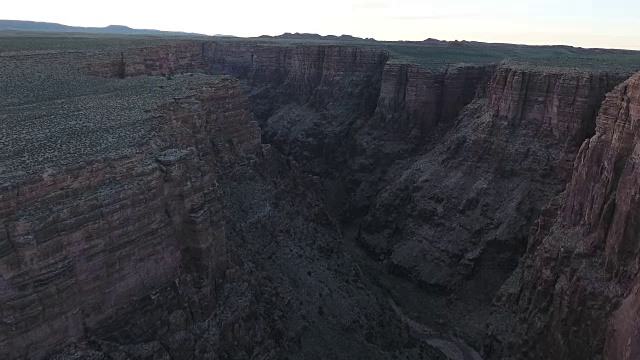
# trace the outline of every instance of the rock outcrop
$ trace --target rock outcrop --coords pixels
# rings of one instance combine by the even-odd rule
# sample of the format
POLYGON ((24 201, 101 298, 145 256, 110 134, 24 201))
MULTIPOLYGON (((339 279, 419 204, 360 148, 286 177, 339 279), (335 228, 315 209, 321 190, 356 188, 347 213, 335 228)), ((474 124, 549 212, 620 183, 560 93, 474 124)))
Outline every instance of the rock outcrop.
POLYGON ((579 149, 577 139, 585 136, 593 128, 599 103, 620 77, 603 74, 564 73, 505 64, 500 66, 484 89, 480 88, 476 99, 464 109, 447 133, 436 133, 436 139, 424 154, 413 157, 391 173, 387 184, 376 197, 359 230, 358 241, 375 257, 387 263, 391 271, 415 280, 437 299, 451 296, 457 299, 453 308, 434 302, 434 320, 442 319, 456 327, 477 345, 481 343, 492 297, 517 265, 517 259, 524 253, 530 227, 549 200, 561 192, 569 179, 570 165, 579 149))
MULTIPOLYGON (((457 215, 478 211, 477 216, 486 217, 487 225, 502 233, 502 227, 517 228, 522 232, 551 197, 561 191, 567 179, 565 169, 579 149, 575 139, 586 136, 588 129, 594 127, 595 116, 600 100, 620 79, 610 75, 545 73, 541 70, 523 70, 516 67, 500 66, 487 86, 487 96, 481 93, 456 121, 454 129, 424 155, 412 160, 413 164, 381 194, 374 210, 369 215, 362 230, 365 234, 380 231, 392 232, 373 240, 363 240, 371 245, 371 250, 381 255, 393 252, 398 240, 412 236, 391 231, 403 231, 401 222, 416 216, 417 227, 435 220, 431 231, 415 234, 423 242, 430 238, 441 244, 443 235, 429 234, 450 220, 455 227, 463 222, 457 215), (530 203, 522 213, 527 219, 520 228, 507 218, 497 222, 494 214, 503 213, 498 209, 482 208, 482 201, 492 197, 487 194, 472 194, 486 191, 502 181, 506 182, 493 190, 496 196, 502 197, 509 193, 509 184, 521 184, 512 190, 519 193, 518 199, 503 199, 490 202, 504 206, 524 204, 527 196, 530 203), (522 188, 528 181, 531 186, 540 187, 536 192, 541 198, 533 203, 529 193, 534 190, 522 188), (418 208, 410 210, 414 201, 424 203, 418 208), (388 200, 405 209, 389 207, 388 200), (448 178, 447 182, 441 183, 440 178, 448 178), (392 220, 396 212, 400 219, 392 220), (455 187, 456 177, 461 183, 455 187), (423 191, 431 193, 428 197, 423 191)), ((458 229, 468 234, 456 234, 457 239, 474 237, 489 230, 458 229)), ((504 243, 513 243, 513 238, 520 238, 527 233, 505 235, 504 243)), ((415 264, 431 264, 436 263, 417 256, 415 264)), ((467 225, 473 227, 486 222, 476 217, 467 225)), ((507 217, 516 215, 519 211, 513 209, 507 217)), ((426 272, 425 276, 436 279, 432 272, 426 272)), ((443 258, 459 258, 448 255, 443 258)))
POLYGON ((270 46, 262 44, 253 44, 213 42, 204 45, 204 51, 210 69, 215 73, 231 74, 241 79, 246 79, 256 92, 251 96, 256 115, 259 119, 271 116, 278 106, 293 100, 298 103, 316 107, 329 107, 343 105, 351 101, 350 105, 371 113, 374 109, 379 89, 379 79, 383 66, 390 56, 385 51, 355 46, 337 45, 270 46), (269 86, 262 90, 261 86, 269 86))
POLYGON ((216 180, 229 158, 238 159, 261 151, 259 129, 246 109, 246 100, 234 80, 222 79, 190 96, 178 98, 156 110, 162 124, 158 136, 172 139, 157 147, 150 143, 142 153, 89 164, 51 175, 44 175, 40 180, 3 189, 0 197, 2 224, 1 253, 2 358, 39 358, 67 344, 90 336, 113 337, 119 340, 153 337, 157 328, 154 317, 142 318, 130 328, 117 326, 115 319, 131 316, 137 318, 143 315, 133 301, 160 291, 172 293, 163 305, 165 311, 178 309, 182 302, 188 302, 194 320, 205 318, 212 312, 227 266, 226 234, 222 213, 223 203, 216 180), (179 298, 177 293, 189 288, 192 298, 179 298))
MULTIPOLYGON (((364 85, 372 85, 370 79, 377 77, 389 56, 385 51, 345 45, 330 45, 272 46, 258 43, 214 41, 206 42, 184 41, 179 43, 160 44, 155 46, 126 48, 119 52, 98 53, 83 65, 84 71, 92 75, 107 77, 124 77, 146 75, 170 75, 194 72, 221 74, 229 74, 241 79, 246 79, 252 85, 279 87, 281 99, 273 99, 278 103, 295 99, 302 103, 325 105, 330 102, 339 100, 338 94, 342 96, 359 93, 364 85)), ((368 105, 372 111, 377 98, 371 98, 368 105)))
POLYGON ((493 71, 494 66, 454 66, 443 69, 426 69, 416 65, 400 63, 396 61, 391 61, 386 63, 382 76, 380 96, 377 103, 376 115, 382 118, 385 127, 388 131, 413 138, 419 143, 424 143, 437 125, 452 126, 455 119, 462 109, 474 99, 479 86, 487 82, 493 71))
MULTIPOLYGON (((517 334, 511 343, 507 341, 502 356, 513 355, 520 351, 541 357, 571 359, 592 359, 603 355, 605 359, 632 359, 638 357, 637 322, 638 241, 636 219, 639 208, 637 190, 640 179, 637 169, 638 154, 637 147, 638 136, 637 126, 640 119, 640 74, 637 74, 607 95, 596 121, 595 135, 584 142, 574 164, 573 174, 565 192, 550 202, 533 231, 526 254, 509 280, 503 287, 498 300, 502 306, 508 306, 519 317, 510 330, 517 334)), ((498 314, 495 322, 497 328, 502 318, 498 314)))
POLYGON ((172 76, 178 74, 194 72, 206 72, 204 52, 204 47, 201 41, 183 41, 164 44, 155 44, 151 46, 126 48, 119 52, 104 52, 93 55, 83 66, 85 72, 92 75, 106 77, 124 77, 145 75, 152 76, 172 76))
POLYGON ((437 71, 386 59, 386 55, 356 55, 350 47, 276 49, 270 51, 261 47, 212 45, 208 53, 215 71, 228 72, 246 79, 254 109, 263 128, 265 140, 300 163, 303 171, 322 176, 335 212, 340 213, 345 226, 358 225, 357 239, 373 256, 387 263, 391 272, 417 281, 436 299, 451 296, 468 300, 457 301, 453 311, 434 300, 435 314, 430 318, 449 323, 477 346, 481 345, 491 299, 516 266, 517 260, 525 251, 530 228, 550 200, 562 191, 570 178, 572 163, 583 140, 594 133, 596 114, 607 92, 625 79, 624 75, 599 71, 571 70, 507 63, 496 66, 453 66, 437 71), (366 85, 378 81, 379 96, 372 96, 366 85))
POLYGON ((594 120, 605 93, 621 82, 621 76, 616 74, 598 73, 592 73, 585 71, 580 71, 572 73, 558 69, 543 69, 533 72, 526 66, 513 65, 506 67, 501 67, 494 76, 491 86, 489 98, 490 105, 498 117, 503 117, 512 121, 525 121, 527 125, 537 127, 539 132, 551 133, 560 142, 567 142, 571 145, 580 145, 585 138, 594 135, 594 120))

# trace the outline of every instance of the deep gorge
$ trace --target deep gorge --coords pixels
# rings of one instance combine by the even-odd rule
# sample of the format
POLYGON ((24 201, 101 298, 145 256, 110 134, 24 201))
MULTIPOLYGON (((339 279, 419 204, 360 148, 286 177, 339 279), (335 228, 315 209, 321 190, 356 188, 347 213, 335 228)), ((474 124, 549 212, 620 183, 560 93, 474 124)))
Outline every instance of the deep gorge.
MULTIPOLYGON (((418 359, 633 359, 637 356, 635 279, 637 275, 635 124, 640 115, 640 78, 629 73, 547 67, 508 61, 492 64, 465 64, 431 68, 401 61, 385 50, 365 46, 264 44, 217 41, 181 41, 175 43, 88 53, 40 54, 47 67, 60 68, 70 79, 109 84, 109 91, 77 90, 40 95, 66 115, 87 97, 116 96, 113 111, 96 120, 97 125, 124 110, 141 115, 123 135, 103 133, 106 143, 76 151, 63 143, 56 153, 27 161, 17 152, 9 159, 19 171, 5 175, 0 193, 0 250, 1 288, 0 358, 262 359, 381 358, 418 359), (138 93, 154 93, 131 106, 138 93), (135 85, 136 94, 119 93, 135 85)), ((15 53, 0 60, 27 66, 33 57, 15 53)), ((15 111, 35 105, 26 94, 7 106, 15 111)))

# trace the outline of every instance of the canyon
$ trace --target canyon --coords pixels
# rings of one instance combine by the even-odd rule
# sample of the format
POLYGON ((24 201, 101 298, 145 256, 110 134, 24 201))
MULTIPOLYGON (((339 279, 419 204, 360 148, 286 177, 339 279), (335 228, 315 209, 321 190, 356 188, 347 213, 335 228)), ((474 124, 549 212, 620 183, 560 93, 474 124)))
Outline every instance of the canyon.
POLYGON ((0 146, 0 358, 15 359, 505 359, 634 359, 638 357, 638 257, 636 124, 640 119, 640 72, 640 53, 576 49, 574 62, 557 61, 558 49, 465 44, 408 44, 338 43, 289 39, 156 39, 107 41, 98 49, 11 49, 0 52, 0 146), (464 45, 485 53, 484 59, 470 54, 464 45), (549 56, 529 57, 529 52, 549 52, 549 56))

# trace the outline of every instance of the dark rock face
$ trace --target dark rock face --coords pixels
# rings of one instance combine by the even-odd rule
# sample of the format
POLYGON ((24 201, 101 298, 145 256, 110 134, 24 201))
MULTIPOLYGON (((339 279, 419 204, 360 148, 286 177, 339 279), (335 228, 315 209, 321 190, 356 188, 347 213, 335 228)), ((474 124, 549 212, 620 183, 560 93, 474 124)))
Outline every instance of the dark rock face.
POLYGON ((461 66, 451 67, 443 71, 423 69, 416 65, 388 62, 385 66, 382 76, 382 85, 376 111, 376 115, 382 118, 386 129, 391 132, 396 132, 405 136, 413 137, 418 142, 426 140, 429 132, 439 125, 446 125, 451 126, 460 111, 474 99, 479 85, 486 82, 492 71, 493 66, 461 66))
POLYGON ((455 126, 433 148, 411 160, 411 164, 379 196, 372 211, 367 216, 361 230, 361 240, 378 256, 389 256, 397 266, 415 269, 414 277, 421 279, 420 272, 434 285, 446 287, 453 282, 452 275, 433 276, 448 267, 435 259, 427 260, 416 250, 423 246, 436 247, 422 252, 447 260, 463 261, 462 267, 472 266, 469 261, 478 259, 488 244, 482 241, 473 248, 467 246, 485 236, 494 243, 523 248, 529 224, 534 220, 541 207, 555 194, 560 192, 566 180, 567 166, 579 149, 571 140, 583 135, 601 98, 616 82, 607 75, 586 77, 586 82, 580 74, 545 74, 534 71, 527 72, 503 66, 498 69, 487 87, 487 96, 480 95, 459 117, 455 126), (410 249, 402 249, 403 238, 416 243, 410 249), (457 254, 434 255, 441 251, 452 251, 457 254), (432 266, 431 270, 420 270, 420 266, 432 266), (562 103, 571 103, 574 107, 569 109, 562 103), (587 84, 586 89, 580 87, 581 82, 587 84), (417 245, 430 242, 434 245, 417 245), (563 130, 555 130, 555 125, 563 130))
POLYGON ((550 203, 537 225, 528 246, 527 254, 500 293, 498 300, 519 315, 519 321, 513 325, 520 331, 513 347, 505 352, 520 350, 551 358, 582 359, 602 356, 607 359, 631 359, 637 357, 637 294, 636 287, 638 271, 637 260, 637 225, 634 219, 638 208, 635 194, 638 180, 635 162, 636 123, 639 119, 640 75, 636 75, 607 95, 597 119, 595 136, 584 142, 575 161, 572 178, 564 193, 550 203))
MULTIPOLYGON (((199 359, 222 358, 390 358, 444 358, 440 351, 411 337, 386 298, 365 279, 344 247, 339 227, 315 191, 319 181, 298 170, 298 165, 260 142, 260 132, 237 81, 225 77, 207 82, 199 74, 193 83, 186 81, 185 93, 141 111, 154 126, 137 124, 130 130, 140 132, 147 141, 138 143, 133 151, 111 157, 87 159, 75 168, 56 168, 55 172, 4 187, 1 194, 3 236, 1 240, 2 292, 0 344, 3 358, 168 358, 199 359)), ((167 48, 129 50, 119 54, 101 54, 82 70, 105 68, 104 77, 114 77, 112 58, 135 64, 139 56, 167 52, 167 48)), ((164 69, 164 56, 145 62, 145 71, 129 72, 123 81, 136 81, 130 76, 147 74, 148 69, 164 69)), ((172 84, 190 79, 189 74, 172 78, 172 84)), ((186 72, 194 64, 183 63, 186 72)))
MULTIPOLYGON (((80 165, 9 182, 0 189, 0 357, 221 359, 324 358, 479 359, 465 341, 488 358, 588 358, 633 359, 636 353, 637 310, 634 147, 640 82, 636 76, 605 97, 625 76, 594 71, 567 71, 508 63, 489 65, 452 65, 433 70, 394 59, 385 50, 347 45, 268 45, 264 43, 189 40, 80 55, 79 80, 128 81, 150 78, 185 83, 182 92, 120 108, 145 107, 130 130, 137 135, 127 151, 110 157, 83 159, 80 165)), ((152 82, 157 93, 167 85, 152 82)), ((124 136, 103 131, 106 138, 124 136)), ((98 92, 76 96, 104 96, 98 92)))
POLYGON ((231 74, 241 79, 245 79, 251 88, 252 107, 258 118, 263 119, 272 115, 281 105, 294 101, 298 104, 318 108, 334 108, 348 106, 367 113, 373 112, 379 91, 379 80, 382 69, 389 56, 386 52, 354 46, 327 45, 323 46, 268 46, 256 44, 239 44, 211 43, 204 46, 204 50, 210 69, 215 73, 231 74))
POLYGON ((124 77, 145 75, 154 76, 160 75, 165 76, 193 72, 204 72, 205 62, 202 43, 195 41, 183 41, 183 42, 125 49, 121 52, 109 53, 99 53, 92 56, 83 66, 84 71, 92 75, 106 77, 124 77))
MULTIPOLYGON (((332 101, 319 101, 292 83, 287 66, 275 76, 271 66, 249 64, 250 56, 236 53, 225 62, 226 68, 247 79, 254 105, 274 94, 286 93, 291 86, 303 95, 265 111, 257 108, 265 140, 301 163, 303 171, 322 176, 326 187, 339 198, 332 203, 343 211, 342 222, 347 227, 359 224, 356 240, 395 274, 418 281, 436 300, 443 296, 461 299, 458 306, 435 311, 477 346, 481 346, 492 298, 517 265, 517 260, 525 251, 530 228, 550 200, 562 191, 570 177, 571 165, 582 141, 594 132, 595 116, 606 93, 626 77, 606 73, 570 72, 505 63, 495 68, 488 66, 469 66, 427 71, 413 65, 386 62, 382 68, 370 66, 380 74, 380 94, 373 114, 351 104, 366 103, 367 93, 363 91, 341 93, 339 87, 332 87, 341 97, 332 101), (242 59, 238 67, 232 59, 242 59)), ((324 65, 320 78, 327 82, 345 74, 328 71, 324 65)), ((269 59, 268 64, 288 64, 281 55, 269 59)), ((317 67, 307 65, 306 74, 316 74, 317 67)), ((305 56, 317 59, 316 53, 307 51, 305 56)), ((315 64, 319 61, 300 61, 306 64, 315 64)))
POLYGON ((492 109, 496 112, 496 116, 507 118, 511 121, 525 121, 527 126, 536 127, 536 132, 545 135, 550 133, 560 142, 566 142, 570 145, 579 146, 585 138, 594 135, 594 119, 605 94, 627 77, 615 74, 578 72, 574 73, 566 73, 550 71, 531 71, 521 66, 507 67, 500 68, 494 76, 492 83, 489 97, 492 109))
POLYGON ((472 104, 464 109, 451 129, 425 153, 414 157, 397 169, 385 188, 378 194, 360 227, 358 241, 374 256, 386 262, 391 271, 415 280, 437 299, 445 296, 457 298, 453 310, 448 306, 435 312, 449 323, 458 324, 462 333, 478 347, 481 343, 492 297, 517 264, 517 260, 525 250, 530 227, 549 200, 562 191, 568 178, 570 164, 578 150, 574 139, 583 135, 599 102, 615 84, 615 78, 607 75, 594 75, 547 73, 504 65, 499 67, 486 87, 486 95, 480 92, 472 104), (563 131, 554 131, 554 124, 563 124, 563 131))
POLYGON ((199 319, 212 311, 218 287, 227 267, 226 236, 219 189, 216 183, 217 173, 223 164, 217 166, 210 143, 222 143, 214 155, 223 158, 253 155, 260 151, 259 128, 245 108, 239 87, 231 79, 217 81, 211 88, 161 107, 157 116, 163 117, 165 136, 174 137, 176 148, 165 150, 150 145, 143 154, 98 163, 3 191, 1 195, 3 236, 2 257, 3 273, 2 310, 6 320, 3 324, 3 356, 40 358, 52 350, 96 333, 123 339, 152 336, 151 329, 139 324, 133 328, 109 329, 114 318, 129 316, 131 301, 157 291, 173 292, 168 309, 179 306, 176 291, 189 291, 193 302, 192 315, 199 319), (236 142, 231 150, 225 139, 232 139, 236 142), (183 284, 171 284, 180 278, 183 284), (240 129, 233 134, 227 129, 240 129))

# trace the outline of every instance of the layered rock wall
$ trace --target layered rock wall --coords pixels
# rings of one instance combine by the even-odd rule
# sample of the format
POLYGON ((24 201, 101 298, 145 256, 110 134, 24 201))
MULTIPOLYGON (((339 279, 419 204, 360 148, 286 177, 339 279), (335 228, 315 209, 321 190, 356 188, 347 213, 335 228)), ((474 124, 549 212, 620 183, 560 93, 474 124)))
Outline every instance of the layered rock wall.
POLYGON ((433 297, 423 300, 433 308, 425 316, 434 316, 453 326, 477 347, 481 345, 493 297, 518 264, 518 260, 526 250, 530 228, 549 201, 563 191, 571 175, 571 165, 579 149, 574 139, 585 136, 585 129, 594 128, 597 104, 614 85, 615 76, 569 73, 532 67, 526 70, 518 66, 501 64, 485 87, 479 87, 476 98, 463 110, 446 132, 435 132, 435 140, 427 144, 425 153, 410 159, 406 169, 392 178, 376 196, 368 213, 362 222, 357 239, 372 255, 388 264, 390 270, 419 284, 433 297), (461 299, 450 306, 442 306, 439 302, 443 294, 461 299))
POLYGON ((136 319, 136 301, 156 292, 173 292, 162 306, 149 307, 148 311, 179 306, 186 301, 193 317, 203 319, 211 313, 226 267, 227 258, 223 205, 215 180, 233 158, 239 161, 260 149, 259 129, 246 108, 246 102, 237 83, 229 79, 222 79, 213 86, 160 107, 155 114, 164 120, 158 135, 169 138, 172 145, 159 148, 152 143, 138 153, 111 159, 105 159, 3 190, 0 194, 1 213, 0 262, 0 311, 1 315, 0 358, 39 358, 70 343, 92 336, 115 336, 120 341, 150 337, 157 329, 114 321, 129 316, 136 319), (189 289, 191 296, 178 299, 174 283, 189 289))
POLYGON ((461 110, 475 98, 477 88, 489 80, 494 66, 453 66, 443 70, 439 69, 432 70, 411 64, 405 64, 394 60, 386 63, 383 71, 380 94, 377 105, 376 115, 383 119, 385 128, 392 132, 424 138, 438 125, 451 125, 461 110))
POLYGON ((572 178, 565 192, 550 204, 548 214, 538 222, 528 247, 528 252, 511 278, 503 287, 498 300, 512 305, 515 312, 521 316, 519 349, 553 358, 579 359, 596 358, 604 352, 605 359, 631 359, 637 357, 637 289, 636 284, 638 273, 638 213, 640 209, 637 192, 640 176, 637 170, 638 155, 637 146, 638 138, 637 125, 640 120, 640 73, 622 84, 609 94, 603 104, 596 122, 596 135, 584 142, 575 161, 572 178))
MULTIPOLYGON (((334 45, 304 45, 294 46, 251 44, 235 44, 211 42, 204 45, 206 57, 213 72, 230 74, 249 81, 253 85, 269 85, 280 88, 280 96, 310 105, 323 106, 355 97, 362 97, 363 92, 368 95, 363 104, 366 110, 372 111, 375 103, 375 95, 362 87, 371 86, 375 94, 375 81, 389 56, 385 51, 354 46, 334 45)), ((284 99, 273 99, 281 103, 284 99)))
MULTIPOLYGON (((493 233, 489 228, 497 229, 506 245, 525 236, 531 223, 546 203, 563 189, 570 172, 570 165, 578 151, 575 139, 584 139, 587 129, 595 127, 595 114, 602 99, 620 77, 604 74, 600 75, 566 74, 501 65, 486 85, 479 80, 485 75, 486 68, 463 68, 457 72, 449 71, 443 84, 427 90, 431 82, 411 76, 407 82, 396 82, 394 86, 386 86, 394 82, 383 82, 378 112, 387 111, 407 120, 411 118, 406 110, 413 106, 413 120, 423 119, 428 124, 417 128, 433 128, 438 121, 451 124, 452 129, 394 183, 380 194, 380 201, 364 221, 363 235, 385 231, 399 225, 389 223, 393 217, 386 201, 397 203, 397 199, 408 197, 423 211, 431 215, 415 224, 421 227, 433 221, 437 223, 436 228, 458 227, 464 218, 479 209, 481 199, 497 198, 485 205, 488 213, 472 215, 481 216, 457 231, 468 235, 457 235, 455 242, 468 252, 476 233, 493 233), (518 211, 509 211, 509 216, 498 207, 488 212, 489 207, 499 204, 506 207, 525 202, 523 197, 535 188, 536 195, 518 211), (475 95, 475 100, 457 119, 453 117, 456 100, 461 104, 464 97, 450 94, 475 95), (401 108, 384 108, 381 104, 393 104, 387 99, 398 99, 397 94, 404 94, 405 101, 401 108), (437 204, 424 203, 420 196, 434 191, 434 186, 440 189, 430 196, 437 204), (438 178, 457 173, 457 177, 439 185, 438 178), (430 107, 424 104, 417 106, 418 95, 432 102, 430 107), (440 120, 436 119, 429 110, 439 107, 441 112, 440 120), (483 196, 477 193, 477 179, 484 179, 481 185, 483 196), (474 229, 481 223, 486 223, 487 229, 474 229), (505 191, 500 192, 488 191, 497 186, 505 191), (474 91, 464 90, 460 85, 470 86, 474 91), (497 185, 507 180, 509 184, 497 185), (450 210, 440 210, 444 205, 450 210)), ((392 251, 397 242, 389 238, 390 234, 383 237, 375 236, 368 241, 372 251, 382 254, 392 251)), ((415 258, 405 265, 415 268, 416 275, 422 265, 426 266, 434 261, 415 258)), ((416 69, 399 67, 404 75, 394 72, 389 78, 404 79, 416 69)), ((450 254, 444 258, 459 259, 463 254, 450 254)), ((438 243, 443 239, 438 235, 431 235, 438 243)), ((436 230, 429 227, 428 234, 436 230)), ((403 215, 401 222, 409 219, 403 215)), ((447 284, 448 279, 439 279, 447 284)), ((397 206, 407 206, 398 202, 397 206)))
POLYGON ((533 72, 526 67, 515 65, 513 66, 501 66, 495 73, 491 82, 489 99, 491 108, 496 116, 501 117, 514 121, 525 121, 524 126, 532 126, 542 133, 550 133, 561 142, 569 142, 575 146, 579 146, 586 137, 594 135, 594 119, 605 94, 615 86, 624 80, 624 76, 614 74, 567 71, 563 72, 558 69, 541 69, 533 72))
POLYGON ((205 72, 204 50, 202 42, 190 41, 176 43, 162 44, 152 46, 127 48, 117 52, 101 52, 93 55, 90 61, 83 65, 85 72, 91 75, 106 77, 123 77, 144 75, 153 76, 166 76, 194 72, 205 72))
POLYGON ((352 100, 358 110, 370 113, 374 111, 378 97, 382 69, 389 56, 385 51, 354 46, 336 45, 288 45, 216 41, 186 41, 179 43, 127 49, 118 52, 98 53, 84 66, 85 73, 106 77, 124 77, 146 75, 170 75, 195 72, 232 75, 245 80, 254 87, 267 86, 271 88, 265 99, 257 99, 268 103, 265 107, 292 101, 318 107, 336 103, 347 104, 346 99, 352 100))

